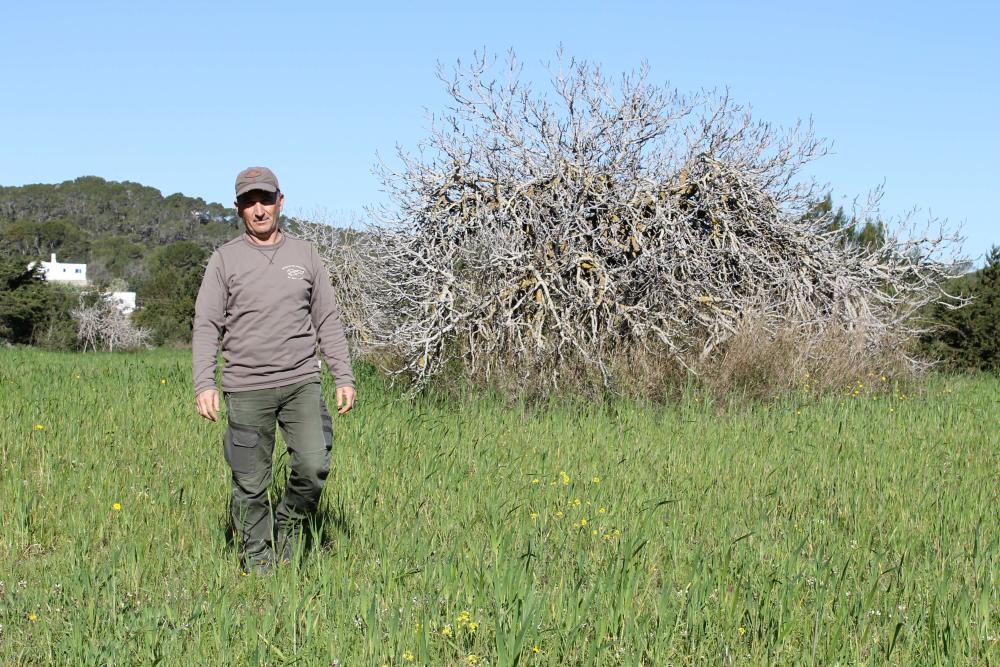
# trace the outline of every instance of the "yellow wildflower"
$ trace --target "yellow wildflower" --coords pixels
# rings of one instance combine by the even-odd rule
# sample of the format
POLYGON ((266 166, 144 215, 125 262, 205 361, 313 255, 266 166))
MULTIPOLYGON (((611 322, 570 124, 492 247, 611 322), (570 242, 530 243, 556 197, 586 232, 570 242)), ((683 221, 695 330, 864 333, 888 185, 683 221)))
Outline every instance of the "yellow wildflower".
POLYGON ((473 633, 477 631, 478 627, 478 623, 476 622, 468 622, 467 627, 468 631, 473 633))
POLYGON ((34 430, 44 430, 45 428, 44 424, 38 423, 34 425, 34 430))
POLYGON ((538 645, 534 645, 531 650, 535 654, 539 654, 541 651, 540 647, 538 645))
POLYGON ((538 485, 540 482, 541 481, 537 478, 534 478, 531 483, 534 485, 538 485))
POLYGON ((746 633, 747 632, 745 628, 745 627, 740 626, 738 630, 740 636, 744 636, 746 633))
POLYGON ((28 615, 28 620, 32 622, 36 622, 38 618, 37 614, 33 612, 28 615))
POLYGON ((571 479, 569 475, 564 471, 560 471, 560 475, 561 479, 563 485, 567 485, 570 483, 571 479))
POLYGON ((581 505, 581 501, 579 498, 575 498, 577 499, 574 499, 573 504, 574 507, 578 507, 581 505))
POLYGON ((601 478, 597 476, 594 476, 592 479, 592 483, 594 484, 598 484, 601 482, 601 478))
POLYGON ((558 511, 555 513, 555 517, 558 518, 563 518, 564 514, 562 511, 558 511))
POLYGON ((538 513, 536 512, 531 512, 530 517, 532 521, 537 520, 538 517, 538 513))
POLYGON ((604 506, 602 506, 598 509, 598 513, 601 514, 605 514, 607 510, 606 509, 604 506))
POLYGON ((475 665, 479 663, 479 658, 474 654, 469 654, 467 657, 467 663, 471 665, 475 665))
POLYGON ((581 526, 585 526, 589 523, 588 522, 586 518, 582 518, 584 519, 581 519, 581 526))
POLYGON ((470 613, 466 611, 462 611, 457 618, 457 624, 461 626, 468 622, 471 618, 470 613))
POLYGON ((112 506, 113 511, 119 511, 123 508, 119 502, 115 502, 112 506))
POLYGON ((165 385, 167 381, 165 380, 167 379, 161 379, 160 382, 161 385, 165 385))
POLYGON ((450 625, 446 625, 440 629, 440 635, 447 637, 452 637, 453 633, 452 629, 450 625))
POLYGON ((404 661, 409 662, 413 662, 415 658, 413 653, 408 650, 403 652, 402 657, 404 661))

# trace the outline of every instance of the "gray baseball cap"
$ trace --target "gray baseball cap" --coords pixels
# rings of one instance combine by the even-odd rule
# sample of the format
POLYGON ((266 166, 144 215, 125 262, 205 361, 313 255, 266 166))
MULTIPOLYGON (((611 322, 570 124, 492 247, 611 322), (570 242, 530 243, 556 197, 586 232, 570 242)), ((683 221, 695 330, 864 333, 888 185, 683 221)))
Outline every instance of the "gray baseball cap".
POLYGON ((277 178, 271 170, 265 167, 250 167, 240 172, 236 179, 235 188, 237 197, 252 190, 262 190, 273 193, 279 191, 279 186, 277 178))

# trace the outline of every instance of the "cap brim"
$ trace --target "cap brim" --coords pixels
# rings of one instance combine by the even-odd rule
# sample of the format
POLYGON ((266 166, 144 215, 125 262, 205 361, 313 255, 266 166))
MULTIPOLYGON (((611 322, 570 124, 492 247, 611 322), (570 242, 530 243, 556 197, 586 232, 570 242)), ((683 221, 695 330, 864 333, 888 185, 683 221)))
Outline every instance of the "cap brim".
POLYGON ((261 190, 272 193, 279 191, 272 183, 264 182, 258 182, 256 183, 252 183, 246 184, 237 189, 236 194, 237 197, 254 190, 261 190))

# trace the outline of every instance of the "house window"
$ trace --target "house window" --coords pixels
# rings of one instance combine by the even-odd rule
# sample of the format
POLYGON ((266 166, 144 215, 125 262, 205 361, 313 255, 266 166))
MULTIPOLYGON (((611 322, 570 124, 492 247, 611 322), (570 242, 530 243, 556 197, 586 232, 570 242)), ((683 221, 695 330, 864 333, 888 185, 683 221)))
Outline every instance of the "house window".
POLYGON ((82 273, 82 270, 78 268, 76 270, 75 268, 75 273, 79 274, 82 273))

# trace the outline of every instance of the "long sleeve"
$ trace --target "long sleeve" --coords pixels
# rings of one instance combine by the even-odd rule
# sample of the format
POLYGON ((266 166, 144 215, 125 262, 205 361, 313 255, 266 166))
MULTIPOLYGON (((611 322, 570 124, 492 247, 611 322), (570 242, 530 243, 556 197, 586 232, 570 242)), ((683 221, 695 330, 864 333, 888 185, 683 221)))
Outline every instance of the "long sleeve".
POLYGON ((327 270, 313 247, 311 254, 311 260, 316 278, 313 287, 311 303, 311 317, 318 337, 320 350, 334 378, 337 387, 355 387, 355 381, 349 357, 348 346, 340 313, 327 270))
POLYGON ((226 293, 222 263, 219 253, 215 251, 209 260, 196 301, 192 337, 192 371, 195 391, 196 395, 206 389, 215 388, 215 373, 217 352, 225 321, 226 293))

